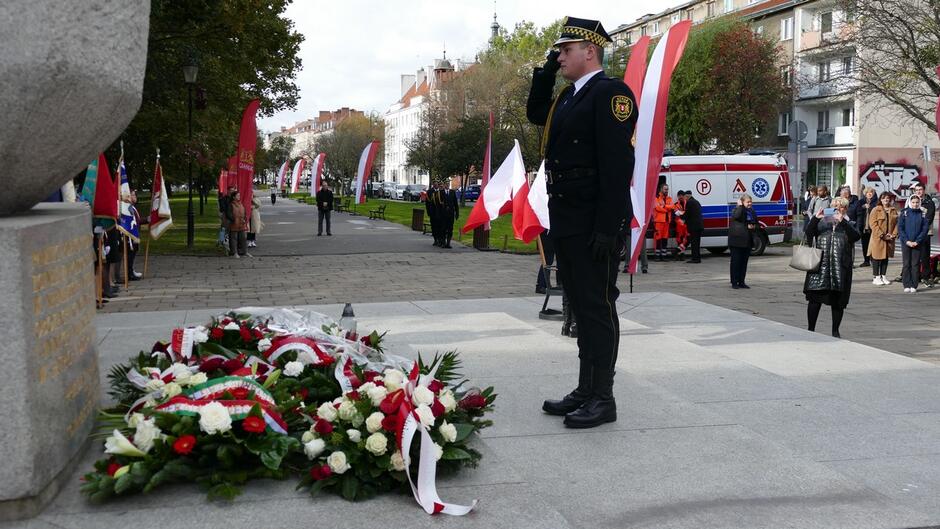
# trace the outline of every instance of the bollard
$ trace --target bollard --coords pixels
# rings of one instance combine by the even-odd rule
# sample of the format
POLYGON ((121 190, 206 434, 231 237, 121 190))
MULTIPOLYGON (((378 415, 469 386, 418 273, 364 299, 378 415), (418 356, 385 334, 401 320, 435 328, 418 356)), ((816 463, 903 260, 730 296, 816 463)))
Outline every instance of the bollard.
POLYGON ((508 246, 508 235, 504 235, 503 240, 502 251, 504 252, 507 250, 508 246))

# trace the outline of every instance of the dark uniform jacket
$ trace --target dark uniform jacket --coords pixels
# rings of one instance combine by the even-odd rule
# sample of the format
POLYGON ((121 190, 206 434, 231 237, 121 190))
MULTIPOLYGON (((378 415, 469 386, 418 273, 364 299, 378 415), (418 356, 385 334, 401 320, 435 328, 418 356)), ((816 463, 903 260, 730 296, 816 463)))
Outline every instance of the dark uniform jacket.
POLYGON ((704 230, 702 209, 700 203, 695 198, 690 196, 687 200, 685 206, 685 211, 683 218, 690 233, 700 233, 704 230))
POLYGON ((317 207, 319 210, 326 211, 332 211, 334 206, 334 193, 330 190, 321 188, 316 195, 317 207))
POLYGON ((632 213, 629 197, 629 187, 633 175, 634 151, 632 143, 637 117, 636 98, 622 80, 609 78, 602 72, 594 74, 575 95, 573 83, 564 88, 553 106, 552 93, 556 77, 536 67, 527 104, 527 118, 535 125, 548 127, 543 137, 548 185, 551 234, 555 238, 596 233, 615 236, 628 229, 632 213))

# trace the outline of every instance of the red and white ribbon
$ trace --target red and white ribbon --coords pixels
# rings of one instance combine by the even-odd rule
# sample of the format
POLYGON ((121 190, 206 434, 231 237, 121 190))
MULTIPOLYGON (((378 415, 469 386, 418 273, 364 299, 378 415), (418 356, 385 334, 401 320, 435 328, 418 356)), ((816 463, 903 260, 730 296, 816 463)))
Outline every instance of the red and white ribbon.
POLYGON ((273 362, 279 357, 285 353, 291 351, 296 351, 306 353, 311 359, 311 364, 315 366, 323 366, 328 365, 334 361, 332 357, 323 351, 314 340, 304 337, 292 335, 278 337, 273 340, 270 348, 263 353, 269 362, 273 362))

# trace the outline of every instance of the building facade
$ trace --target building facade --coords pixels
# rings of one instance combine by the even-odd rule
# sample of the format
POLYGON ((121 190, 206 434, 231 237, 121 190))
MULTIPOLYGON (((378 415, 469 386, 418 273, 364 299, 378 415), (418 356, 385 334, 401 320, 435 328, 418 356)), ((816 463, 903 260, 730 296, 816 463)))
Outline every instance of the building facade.
POLYGON ((290 156, 294 159, 306 156, 315 155, 315 146, 319 135, 330 134, 335 127, 344 120, 354 116, 364 116, 364 112, 346 107, 343 107, 334 111, 320 111, 316 117, 298 122, 290 127, 281 127, 280 131, 269 133, 265 136, 265 145, 270 147, 270 142, 275 138, 281 136, 287 136, 294 139, 294 144, 290 156))

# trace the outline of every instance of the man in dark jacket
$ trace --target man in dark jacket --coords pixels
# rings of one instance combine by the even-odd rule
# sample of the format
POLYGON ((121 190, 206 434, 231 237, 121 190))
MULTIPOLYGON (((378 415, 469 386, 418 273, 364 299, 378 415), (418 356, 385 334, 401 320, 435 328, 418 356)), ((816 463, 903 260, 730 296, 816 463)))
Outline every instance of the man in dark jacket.
POLYGON ((933 288, 935 281, 930 265, 931 245, 931 234, 936 211, 936 207, 931 196, 926 193, 925 184, 918 182, 913 189, 913 194, 920 197, 920 206, 923 211, 925 221, 928 228, 928 234, 920 248, 920 256, 921 262, 920 271, 921 275, 920 278, 928 287, 933 288))
POLYGON ((440 223, 441 248, 452 249, 451 242, 454 224, 459 217, 459 204, 455 190, 451 189, 443 190, 442 188, 439 192, 441 197, 441 208, 439 213, 440 223))
POLYGON ((689 233, 689 237, 691 249, 691 258, 687 263, 701 263, 700 243, 704 228, 701 204, 694 197, 691 190, 685 192, 687 198, 686 200, 684 217, 689 233))
POLYGON ((333 192, 329 189, 329 185, 324 181, 321 186, 316 195, 316 199, 318 211, 318 236, 322 236, 324 220, 326 221, 326 226, 327 236, 331 236, 331 214, 334 204, 334 197, 333 192))

